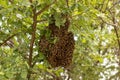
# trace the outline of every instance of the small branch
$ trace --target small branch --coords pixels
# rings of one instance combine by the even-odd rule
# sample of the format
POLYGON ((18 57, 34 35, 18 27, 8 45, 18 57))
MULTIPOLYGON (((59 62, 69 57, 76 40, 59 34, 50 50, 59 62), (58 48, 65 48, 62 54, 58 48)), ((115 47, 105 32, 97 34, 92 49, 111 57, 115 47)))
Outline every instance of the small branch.
POLYGON ((36 13, 36 15, 40 15, 41 13, 45 11, 52 5, 57 1, 55 0, 54 2, 46 6, 41 10, 36 13))
MULTIPOLYGON (((120 43, 119 36, 118 32, 117 27, 118 26, 115 18, 115 12, 112 13, 110 9, 109 10, 109 11, 112 17, 112 20, 113 24, 117 24, 112 26, 114 27, 114 29, 117 39, 119 50, 119 52, 118 52, 120 55, 120 43)), ((120 2, 120 1, 119 0, 119 2, 120 2)))
POLYGON ((115 20, 115 18, 114 16, 112 22, 113 20, 113 24, 111 23, 109 23, 105 21, 100 17, 99 17, 103 22, 114 27, 114 30, 116 35, 119 48, 119 52, 120 50, 120 42, 118 33, 117 28, 117 24, 115 20))
POLYGON ((10 0, 8 1, 12 4, 14 0, 10 0))
POLYGON ((102 19, 104 18, 99 17, 99 19, 101 19, 103 23, 105 23, 112 26, 116 26, 116 24, 109 23, 104 20, 102 19))
MULTIPOLYGON (((118 44, 119 48, 119 55, 120 53, 120 43, 118 31, 117 26, 119 25, 112 26, 114 27, 114 30, 116 34, 118 44)), ((117 24, 115 17, 115 13, 112 13, 110 9, 109 11, 112 17, 113 24, 117 24)), ((120 2, 120 1, 119 0, 119 2, 120 2)))
POLYGON ((105 21, 100 17, 99 18, 105 23, 114 27, 114 30, 116 35, 119 48, 119 52, 120 50, 120 43, 119 36, 118 32, 117 27, 118 26, 116 21, 115 18, 115 12, 112 13, 110 9, 112 9, 115 5, 119 3, 120 1, 117 2, 108 10, 110 13, 112 17, 112 20, 113 24, 111 23, 109 23, 105 21))
POLYGON ((115 3, 114 3, 112 7, 109 8, 109 10, 110 10, 118 4, 120 3, 120 1, 119 1, 115 3))
POLYGON ((69 8, 69 0, 66 0, 67 7, 69 8))
MULTIPOLYGON (((36 11, 36 7, 35 7, 31 4, 32 14, 33 12, 33 16, 32 19, 33 17, 33 22, 31 26, 32 26, 32 30, 33 30, 31 35, 32 37, 31 38, 30 47, 30 51, 28 59, 28 63, 30 68, 28 71, 28 72, 27 76, 28 80, 30 80, 31 76, 31 72, 32 73, 30 69, 33 67, 33 48, 36 36, 36 30, 37 22, 40 22, 38 21, 37 20, 37 16, 39 15, 47 9, 53 4, 56 0, 52 3, 52 4, 48 5, 41 10, 37 12, 36 11)), ((33 3, 33 1, 31 0, 29 0, 30 3, 33 3)), ((34 62, 34 64, 35 64, 35 63, 34 62)))
POLYGON ((9 37, 4 41, 2 42, 4 43, 0 43, 0 46, 4 45, 4 44, 16 35, 17 34, 14 34, 9 37))
MULTIPOLYGON (((119 52, 120 50, 120 42, 118 33, 117 28, 117 26, 115 24, 114 28, 116 35, 119 48, 119 52)), ((116 24, 115 18, 114 16, 113 19, 113 23, 116 24)))
POLYGON ((29 0, 30 3, 32 3, 32 0, 29 0))

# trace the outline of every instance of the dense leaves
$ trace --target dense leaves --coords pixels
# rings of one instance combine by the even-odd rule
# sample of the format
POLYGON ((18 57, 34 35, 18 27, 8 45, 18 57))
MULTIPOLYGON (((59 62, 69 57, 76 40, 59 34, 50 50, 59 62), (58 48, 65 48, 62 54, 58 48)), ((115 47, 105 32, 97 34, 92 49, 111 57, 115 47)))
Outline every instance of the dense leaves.
POLYGON ((66 80, 64 79, 71 80, 69 79, 76 80, 100 80, 104 79, 105 80, 112 80, 112 79, 116 80, 120 79, 120 68, 119 70, 120 64, 120 22, 120 0, 0 0, 0 80, 56 80, 66 80), (55 20, 55 25, 59 28, 65 24, 66 20, 66 14, 70 21, 69 31, 72 31, 74 34, 75 46, 75 50, 74 50, 72 63, 70 67, 66 69, 62 67, 53 68, 46 59, 46 58, 41 51, 39 47, 39 42, 42 35, 47 36, 50 41, 55 44, 58 38, 50 39, 50 35, 51 33, 48 28, 49 23, 52 23, 50 16, 54 15, 55 20))

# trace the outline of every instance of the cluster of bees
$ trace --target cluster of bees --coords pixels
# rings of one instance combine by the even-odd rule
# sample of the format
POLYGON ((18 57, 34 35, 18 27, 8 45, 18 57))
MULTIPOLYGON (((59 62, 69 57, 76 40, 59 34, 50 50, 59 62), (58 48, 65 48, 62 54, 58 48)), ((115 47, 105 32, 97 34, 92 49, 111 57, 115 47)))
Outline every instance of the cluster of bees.
POLYGON ((57 38, 57 41, 54 43, 49 42, 49 41, 46 37, 45 35, 41 35, 43 36, 41 37, 39 42, 40 50, 45 56, 47 60, 51 65, 53 67, 58 67, 60 66, 65 68, 69 67, 72 62, 73 53, 75 44, 74 37, 73 33, 68 31, 69 26, 69 22, 70 23, 68 19, 66 19, 66 23, 65 21, 64 26, 57 27, 55 24, 55 20, 53 18, 52 24, 51 22, 48 26, 48 29, 51 31, 50 38, 55 39, 53 38, 57 38))

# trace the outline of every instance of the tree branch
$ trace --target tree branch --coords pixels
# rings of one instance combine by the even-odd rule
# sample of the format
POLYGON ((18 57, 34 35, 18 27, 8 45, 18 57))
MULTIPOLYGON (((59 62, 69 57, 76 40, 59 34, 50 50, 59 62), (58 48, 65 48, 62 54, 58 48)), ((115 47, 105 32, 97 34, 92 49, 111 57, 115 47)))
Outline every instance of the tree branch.
POLYGON ((57 0, 54 1, 54 2, 46 6, 35 14, 38 15, 39 15, 43 12, 47 10, 50 6, 54 4, 57 0))
MULTIPOLYGON (((33 22, 31 26, 32 26, 32 30, 33 30, 31 35, 32 37, 31 36, 30 46, 30 50, 29 54, 28 63, 30 68, 28 71, 28 72, 27 76, 28 80, 30 80, 31 74, 32 73, 30 69, 32 68, 33 66, 33 48, 36 36, 36 28, 38 20, 37 22, 37 16, 39 15, 47 9, 53 4, 56 0, 52 3, 52 4, 48 5, 41 10, 37 12, 36 11, 36 7, 35 7, 31 4, 32 11, 33 15, 33 22)), ((33 1, 31 0, 28 1, 31 3, 33 3, 33 1)))
POLYGON ((32 64, 32 59, 33 47, 35 40, 35 36, 36 28, 37 22, 36 24, 37 17, 38 16, 34 15, 33 18, 32 31, 33 29, 32 36, 30 45, 30 49, 29 60, 29 64, 30 68, 32 64))
MULTIPOLYGON (((113 24, 114 29, 117 39, 119 49, 118 53, 120 54, 120 43, 118 31, 117 27, 118 25, 115 18, 115 12, 112 13, 110 9, 109 11, 112 17, 112 21, 114 25, 115 24, 114 26, 113 24)), ((120 2, 120 1, 119 0, 119 2, 120 2)))
POLYGON ((117 2, 112 5, 113 6, 108 9, 110 10, 114 7, 120 3, 120 1, 117 2))
POLYGON ((0 42, 0 46, 4 45, 4 44, 16 35, 17 34, 14 34, 12 35, 5 40, 1 43, 0 42))
POLYGON ((8 1, 12 4, 14 0, 10 0, 8 1))
MULTIPOLYGON (((33 47, 35 40, 36 33, 35 35, 36 31, 37 21, 36 8, 33 7, 33 5, 31 5, 32 10, 33 14, 33 24, 30 26, 32 26, 32 30, 33 30, 31 35, 32 37, 31 38, 30 47, 30 51, 29 55, 28 62, 30 69, 32 68, 32 61, 33 51, 33 47)), ((31 75, 31 71, 29 69, 28 72, 27 76, 28 80, 30 80, 31 75)), ((28 0, 30 1, 31 4, 32 2, 32 0, 28 0)))
MULTIPOLYGON (((120 42, 118 33, 117 28, 117 26, 115 25, 114 27, 113 25, 116 35, 119 48, 119 52, 120 50, 120 42)), ((113 18, 113 23, 116 24, 116 23, 115 18, 114 16, 113 18)))
POLYGON ((32 3, 32 0, 29 0, 30 3, 32 3))
MULTIPOLYGON (((116 35, 119 48, 119 52, 120 50, 120 42, 118 33, 117 28, 118 25, 117 24, 114 16, 112 16, 112 20, 113 24, 111 23, 109 23, 105 21, 100 17, 99 18, 105 23, 114 27, 114 30, 116 35)), ((111 13, 111 15, 112 15, 112 14, 111 13)))
MULTIPOLYGON (((36 33, 35 35, 36 31, 36 27, 37 23, 36 24, 37 16, 35 15, 34 14, 33 18, 32 31, 33 29, 32 36, 30 44, 30 50, 29 59, 28 63, 30 68, 32 68, 32 59, 33 51, 33 47, 35 40, 36 33)), ((30 80, 31 71, 30 73, 29 71, 28 80, 30 80)))
POLYGON ((100 16, 99 19, 101 19, 103 23, 105 23, 112 26, 116 26, 116 24, 109 23, 102 18, 100 16))
POLYGON ((66 0, 67 7, 69 8, 69 0, 66 0))

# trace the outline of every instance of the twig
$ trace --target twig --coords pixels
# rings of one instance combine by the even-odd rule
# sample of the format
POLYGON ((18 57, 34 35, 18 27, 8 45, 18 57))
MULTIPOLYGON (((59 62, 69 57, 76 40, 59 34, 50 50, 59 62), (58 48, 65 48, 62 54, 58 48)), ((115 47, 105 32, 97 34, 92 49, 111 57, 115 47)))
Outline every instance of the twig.
MULTIPOLYGON (((99 18, 105 23, 114 27, 114 30, 116 35, 119 48, 119 52, 120 50, 120 42, 118 33, 117 28, 117 24, 115 20, 115 17, 112 16, 113 25, 112 23, 109 23, 105 21, 100 17, 99 18)), ((110 11, 111 15, 113 14, 111 13, 110 11)))
POLYGON ((29 0, 30 3, 32 3, 32 0, 29 0))
POLYGON ((69 8, 69 0, 66 0, 67 7, 69 8))
POLYGON ((12 35, 5 40, 1 43, 0 42, 0 46, 4 45, 4 44, 16 35, 17 34, 14 34, 12 35))
POLYGON ((40 15, 41 13, 45 11, 52 5, 57 1, 55 0, 54 2, 46 6, 42 9, 36 13, 36 15, 40 15))
MULTIPOLYGON (((120 42, 118 33, 117 28, 117 26, 115 24, 114 28, 116 35, 119 48, 119 52, 120 50, 120 42)), ((113 19, 113 23, 116 24, 115 18, 114 16, 113 19)))
MULTIPOLYGON (((119 35, 117 30, 117 26, 118 26, 116 21, 115 18, 115 13, 112 13, 110 9, 109 11, 112 17, 112 20, 113 24, 117 24, 113 26, 114 28, 114 29, 117 39, 119 50, 119 54, 120 52, 120 44, 119 35)), ((119 0, 119 2, 120 2, 120 1, 119 0)))
POLYGON ((119 1, 115 3, 114 3, 112 7, 109 8, 109 10, 110 10, 118 4, 120 3, 120 1, 119 1))
POLYGON ((116 24, 109 23, 104 20, 102 19, 104 18, 99 17, 102 21, 103 22, 107 24, 112 26, 116 26, 116 24))
POLYGON ((8 1, 12 4, 14 0, 10 0, 8 1))

